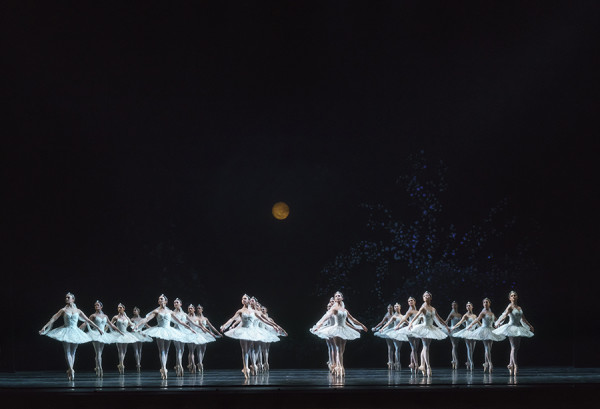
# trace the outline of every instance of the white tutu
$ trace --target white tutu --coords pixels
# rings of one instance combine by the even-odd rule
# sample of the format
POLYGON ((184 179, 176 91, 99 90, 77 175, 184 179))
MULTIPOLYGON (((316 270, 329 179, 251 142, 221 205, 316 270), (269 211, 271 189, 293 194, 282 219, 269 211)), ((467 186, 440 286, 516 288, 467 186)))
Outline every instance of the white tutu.
POLYGON ((529 329, 522 325, 512 325, 509 323, 501 326, 493 331, 495 334, 500 335, 506 337, 533 337, 534 333, 529 330, 529 329))
POLYGON ((92 341, 92 339, 85 332, 80 329, 76 327, 59 327, 48 332, 44 335, 57 340, 63 342, 78 344, 86 343, 92 341))
POLYGON ((408 337, 411 333, 412 332, 408 330, 408 326, 404 326, 397 330, 392 330, 387 332, 386 334, 388 338, 398 341, 402 342, 406 342, 408 341, 408 337))
POLYGON ((92 341, 107 344, 111 344, 116 342, 114 334, 112 333, 107 332, 103 331, 102 336, 97 330, 88 327, 89 331, 88 329, 87 335, 91 338, 92 341))
POLYGON ((277 331, 272 327, 266 324, 262 323, 260 323, 259 328, 264 331, 264 336, 266 340, 263 342, 271 343, 280 341, 277 331))
POLYGON ((513 309, 509 315, 509 323, 505 324, 494 330, 494 333, 498 335, 502 335, 506 337, 533 337, 534 333, 527 328, 522 321, 523 314, 522 309, 513 309))
POLYGON ((468 328, 464 328, 460 330, 458 330, 451 335, 456 338, 460 338, 469 339, 469 337, 476 328, 472 328, 468 330, 466 329, 468 328))
POLYGON ((348 340, 354 340, 360 338, 360 333, 357 331, 347 326, 343 325, 335 325, 331 326, 323 327, 314 332, 322 335, 322 338, 332 338, 337 337, 348 340))
POLYGON ((151 337, 144 334, 140 331, 134 331, 130 333, 133 336, 137 339, 137 342, 152 342, 153 340, 151 337))
POLYGON ((417 338, 426 339, 441 340, 447 338, 448 334, 444 331, 437 327, 433 323, 434 319, 434 315, 433 311, 427 311, 424 315, 424 321, 419 324, 413 325, 410 331, 411 336, 417 338))
POLYGON ((497 342, 502 341, 507 337, 499 334, 496 334, 491 326, 484 326, 486 325, 480 327, 465 334, 463 338, 468 339, 480 341, 484 341, 489 340, 497 342))
POLYGON ((242 340, 253 341, 263 341, 263 334, 258 328, 250 327, 244 327, 240 324, 238 327, 231 329, 224 333, 224 335, 230 338, 242 340))

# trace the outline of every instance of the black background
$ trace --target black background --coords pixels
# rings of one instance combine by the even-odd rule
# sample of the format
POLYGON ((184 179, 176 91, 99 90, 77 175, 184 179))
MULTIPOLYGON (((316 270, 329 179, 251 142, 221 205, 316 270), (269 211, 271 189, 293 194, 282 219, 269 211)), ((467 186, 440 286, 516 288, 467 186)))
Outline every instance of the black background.
MULTIPOLYGON (((112 316, 118 302, 150 312, 159 294, 205 305, 205 313, 217 327, 234 313, 244 292, 258 297, 291 336, 272 348, 272 367, 321 367, 325 358, 324 345, 306 330, 321 316, 327 300, 313 294, 320 268, 361 237, 365 221, 359 203, 389 201, 397 177, 405 172, 408 155, 423 150, 431 160, 443 160, 448 166, 447 212, 466 225, 481 217, 497 201, 507 197, 520 226, 536 244, 533 256, 540 269, 519 279, 521 303, 538 334, 522 344, 520 361, 529 365, 600 365, 600 357, 592 348, 598 334, 598 319, 594 307, 597 242, 597 178, 599 6, 596 2, 393 2, 208 2, 204 3, 10 2, 2 14, 5 93, 4 165, 5 307, 2 353, 2 368, 49 369, 64 367, 60 345, 36 333, 62 304, 66 290, 76 293, 78 306, 90 315, 95 299, 102 299, 107 314, 112 316), (282 200, 291 206, 291 217, 280 223, 269 214, 272 203, 282 200)), ((347 348, 347 366, 383 366, 386 360, 384 343, 368 334, 347 348)), ((483 294, 434 294, 434 304, 445 317, 451 300, 492 298, 494 312, 501 312, 509 289, 499 286, 483 294)), ((227 338, 209 346, 205 367, 239 367, 238 345, 227 338)), ((370 304, 385 305, 389 301, 355 297, 345 302, 356 318, 370 304)), ((432 351, 433 366, 449 363, 449 345, 439 343, 432 351)), ((92 368, 92 347, 81 346, 77 366, 92 368)), ((145 348, 145 368, 158 366, 154 345, 145 348)), ((508 345, 502 342, 493 349, 497 364, 507 359, 508 345)), ((107 368, 117 355, 110 348, 104 356, 107 368)))

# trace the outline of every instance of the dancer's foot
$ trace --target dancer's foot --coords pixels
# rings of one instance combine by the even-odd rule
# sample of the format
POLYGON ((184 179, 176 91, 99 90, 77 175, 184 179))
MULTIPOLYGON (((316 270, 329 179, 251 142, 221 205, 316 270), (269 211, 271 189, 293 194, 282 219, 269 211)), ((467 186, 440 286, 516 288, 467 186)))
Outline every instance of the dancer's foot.
POLYGON ((196 372, 195 371, 195 367, 194 363, 190 362, 189 362, 187 366, 187 369, 192 373, 196 372))
POLYGON ((247 380, 248 377, 249 379, 250 371, 248 368, 243 368, 245 369, 242 369, 242 372, 247 380))
POLYGON ((124 374, 124 366, 123 364, 119 364, 117 365, 118 369, 118 370, 120 374, 124 374))
POLYGON ((517 369, 518 369, 517 365, 514 365, 513 371, 513 375, 517 375, 517 369))
POLYGON ((139 364, 137 364, 136 367, 138 373, 141 372, 141 365, 139 364))
POLYGON ((71 381, 72 379, 72 371, 73 370, 69 369, 66 371, 68 380, 71 381))
POLYGON ((432 371, 431 367, 428 367, 427 370, 427 376, 430 377, 432 376, 432 371))
POLYGON ((484 363, 483 366, 483 368, 484 374, 488 368, 488 363, 484 363))
POLYGON ((418 367, 418 370, 421 371, 423 376, 425 376, 426 372, 426 370, 425 366, 422 365, 418 367))

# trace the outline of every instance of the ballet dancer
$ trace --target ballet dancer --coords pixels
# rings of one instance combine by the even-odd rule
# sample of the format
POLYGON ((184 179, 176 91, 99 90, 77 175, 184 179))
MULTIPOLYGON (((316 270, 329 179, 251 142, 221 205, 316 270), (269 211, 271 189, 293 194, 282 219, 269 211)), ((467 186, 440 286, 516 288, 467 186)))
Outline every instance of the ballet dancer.
POLYGON ((84 323, 80 326, 80 330, 87 326, 88 334, 92 340, 92 344, 95 351, 95 370, 97 377, 103 377, 102 357, 105 344, 111 344, 116 342, 116 333, 120 333, 121 331, 109 321, 108 316, 102 312, 103 304, 101 301, 97 300, 94 304, 95 312, 88 317, 92 321, 100 328, 105 332, 101 334, 86 323, 84 323), (115 333, 106 333, 106 326, 117 332, 115 333))
POLYGON ((65 296, 66 305, 51 317, 48 323, 45 324, 39 332, 40 335, 44 335, 62 342, 66 360, 68 366, 67 377, 69 381, 74 380, 75 372, 73 368, 75 360, 76 351, 79 344, 90 342, 92 339, 83 331, 77 326, 79 318, 83 320, 93 327, 98 330, 99 334, 103 334, 103 330, 88 318, 82 311, 78 309, 75 303, 75 295, 69 292, 65 296), (53 323, 61 317, 63 317, 64 325, 58 328, 52 330, 53 323))
POLYGON ((207 326, 208 320, 202 316, 202 306, 198 305, 199 315, 196 314, 196 309, 192 303, 188 307, 187 320, 200 328, 201 330, 195 337, 190 339, 193 342, 188 342, 188 363, 187 368, 192 373, 199 372, 203 372, 203 364, 202 362, 207 343, 213 342, 221 335, 216 335, 208 328, 213 327, 208 325, 207 326), (195 357, 196 353, 198 357, 198 363, 195 362, 195 357))
POLYGON ((419 312, 416 307, 416 302, 415 298, 411 296, 407 301, 409 307, 406 313, 395 327, 394 338, 397 339, 402 339, 405 335, 411 348, 410 361, 412 362, 408 365, 412 372, 416 372, 419 365, 417 353, 421 342, 420 338, 413 335, 411 331, 409 330, 408 325, 412 322, 419 312))
MULTIPOLYGON (((333 343, 331 339, 327 336, 320 333, 315 332, 316 324, 309 331, 320 338, 325 340, 328 350, 328 358, 327 365, 330 372, 333 372, 334 365, 335 359, 335 351, 333 343)), ((334 317, 332 315, 324 322, 323 327, 334 325, 335 321, 334 317)), ((331 297, 328 303, 326 308, 326 312, 322 318, 324 318, 335 302, 333 297, 331 297)))
POLYGON ((493 342, 503 341, 506 337, 503 335, 495 334, 493 331, 493 325, 495 318, 495 316, 491 310, 491 301, 488 297, 483 300, 483 308, 479 316, 465 329, 470 330, 477 324, 482 325, 475 330, 465 333, 465 337, 469 339, 483 342, 485 352, 484 357, 485 361, 483 365, 484 372, 488 371, 490 374, 493 370, 493 366, 491 356, 493 342))
MULTIPOLYGON (((458 304, 455 300, 451 304, 451 311, 445 321, 446 325, 452 328, 460 321, 462 317, 458 310, 458 304)), ((452 369, 457 369, 458 365, 458 362, 456 349, 458 344, 458 341, 451 332, 449 336, 451 342, 452 348, 451 352, 452 354, 452 359, 451 363, 452 369)))
POLYGON ((192 328, 186 323, 179 320, 167 306, 168 298, 162 293, 158 298, 158 307, 146 315, 146 317, 138 322, 135 326, 134 330, 141 327, 153 318, 157 318, 157 326, 151 327, 142 331, 142 333, 155 339, 157 343, 161 365, 160 371, 162 379, 166 380, 168 376, 168 371, 166 367, 167 363, 168 353, 171 341, 178 341, 183 340, 180 331, 170 326, 171 319, 193 332, 192 328))
POLYGON ((277 342, 279 341, 278 334, 286 332, 272 320, 267 320, 261 310, 261 305, 255 297, 251 297, 249 307, 254 313, 254 317, 252 323, 260 335, 260 337, 254 340, 251 345, 251 358, 252 360, 251 373, 255 375, 264 369, 264 364, 262 360, 263 356, 263 349, 267 343, 277 342), (268 332, 267 327, 271 328, 274 330, 268 332))
MULTIPOLYGON (((274 336, 277 337, 277 341, 267 342, 263 345, 262 353, 263 355, 262 359, 263 363, 263 371, 269 371, 269 357, 270 347, 271 343, 279 341, 278 335, 283 336, 288 336, 287 332, 281 328, 279 334, 275 331, 273 327, 267 326, 261 323, 265 329, 269 332, 274 336)), ((266 306, 261 305, 260 309, 264 318, 273 324, 276 322, 268 315, 268 310, 266 306)))
POLYGON ((517 361, 517 353, 520 346, 521 338, 525 337, 529 338, 534 336, 534 328, 525 318, 521 307, 517 305, 518 295, 514 290, 509 293, 510 303, 495 324, 494 333, 508 337, 511 347, 509 362, 508 367, 510 375, 516 375, 518 370, 517 361), (500 326, 508 316, 510 322, 500 326))
MULTIPOLYGON (((137 342, 132 345, 136 362, 136 367, 138 372, 142 371, 141 370, 142 344, 146 342, 151 342, 152 338, 142 333, 141 330, 145 328, 138 328, 138 330, 132 332, 132 335, 137 338, 137 342)), ((130 319, 133 323, 135 327, 142 319, 140 316, 140 310, 137 306, 133 308, 133 315, 130 319)), ((143 327, 149 327, 146 323, 143 327)))
POLYGON ((368 329, 364 325, 354 318, 344 306, 342 293, 339 290, 334 296, 335 303, 325 315, 317 324, 314 330, 315 333, 320 333, 332 339, 334 347, 334 355, 335 359, 334 364, 333 374, 337 376, 345 376, 345 371, 343 357, 347 340, 359 339, 360 335, 358 331, 348 324, 347 320, 358 326, 367 333, 368 329), (328 326, 321 329, 322 325, 331 317, 335 318, 333 325, 328 326))
POLYGON ((420 338, 423 344, 421 354, 421 364, 418 369, 425 375, 426 373, 428 377, 432 375, 432 371, 429 356, 430 345, 432 340, 441 340, 449 336, 440 329, 444 326, 448 333, 451 331, 438 314, 435 308, 431 304, 432 296, 430 292, 426 291, 423 295, 423 304, 408 327, 408 330, 412 331, 413 335, 420 338), (414 325, 415 320, 421 316, 424 316, 424 322, 414 325), (434 321, 439 327, 434 326, 434 321))
MULTIPOLYGON (((242 354, 242 359, 243 367, 242 372, 247 379, 250 375, 249 362, 251 352, 250 348, 253 341, 261 339, 262 335, 253 324, 253 320, 257 316, 255 312, 249 308, 250 297, 245 294, 241 298, 242 307, 224 324, 220 327, 220 331, 227 337, 239 340, 242 354), (239 320, 239 325, 229 329, 230 326, 239 320)), ((268 321, 264 321, 268 324, 272 326, 268 321)), ((257 318, 263 320, 259 317, 257 318)))
POLYGON ((465 328, 471 325, 477 318, 477 314, 476 316, 473 312, 473 306, 471 302, 467 302, 466 306, 467 312, 462 316, 461 320, 452 327, 453 331, 457 330, 464 322, 466 327, 463 329, 453 333, 453 337, 460 338, 464 339, 467 351, 467 361, 465 364, 467 369, 471 371, 473 370, 473 357, 474 351, 476 344, 476 340, 470 339, 468 335, 475 329, 480 326, 477 324, 469 329, 465 328))
POLYGON ((395 330, 396 325, 403 319, 401 312, 401 307, 399 303, 396 303, 393 308, 394 313, 375 335, 386 339, 386 343, 388 344, 388 360, 392 363, 388 362, 388 369, 400 370, 401 366, 400 361, 400 351, 402 342, 408 341, 407 333, 395 330))
POLYGON ((180 377, 184 375, 184 371, 182 363, 185 344, 196 343, 203 332, 204 333, 208 331, 193 321, 188 320, 188 315, 181 308, 182 303, 180 299, 176 298, 173 303, 174 305, 173 316, 180 320, 174 324, 174 328, 180 331, 180 339, 173 341, 176 353, 176 366, 175 364, 176 376, 180 377), (201 330, 199 333, 192 329, 191 325, 201 330), (180 325, 178 322, 187 323, 189 326, 180 325))
POLYGON ((125 306, 121 303, 119 303, 117 308, 118 312, 111 320, 111 324, 115 324, 120 335, 115 336, 115 343, 117 347, 119 364, 117 366, 120 374, 124 374, 124 361, 126 354, 128 345, 131 344, 135 345, 138 341, 137 337, 127 331, 128 326, 129 327, 133 328, 135 325, 130 319, 125 312, 125 306))

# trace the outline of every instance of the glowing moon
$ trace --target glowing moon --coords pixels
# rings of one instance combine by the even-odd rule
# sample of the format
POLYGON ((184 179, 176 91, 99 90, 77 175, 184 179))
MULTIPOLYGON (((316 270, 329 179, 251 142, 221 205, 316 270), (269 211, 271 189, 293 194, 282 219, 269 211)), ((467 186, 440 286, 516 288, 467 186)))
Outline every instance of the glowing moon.
POLYGON ((275 218, 279 220, 283 220, 287 218, 289 214, 289 206, 284 202, 278 202, 273 205, 272 209, 272 213, 275 218))

